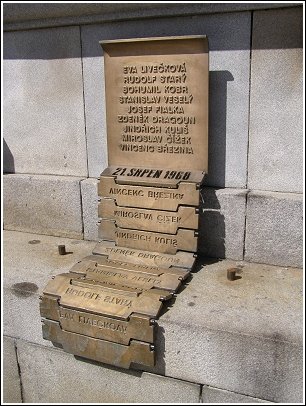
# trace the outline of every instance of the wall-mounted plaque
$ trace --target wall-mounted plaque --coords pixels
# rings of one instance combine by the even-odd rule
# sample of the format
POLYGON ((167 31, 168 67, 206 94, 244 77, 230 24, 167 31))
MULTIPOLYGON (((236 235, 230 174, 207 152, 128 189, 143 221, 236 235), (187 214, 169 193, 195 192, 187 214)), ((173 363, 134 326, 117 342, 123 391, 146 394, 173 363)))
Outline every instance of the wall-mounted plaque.
POLYGON ((171 37, 102 41, 100 43, 104 51, 104 59, 108 152, 109 166, 131 166, 131 163, 147 168, 156 168, 172 171, 208 171, 208 42, 206 36, 185 36, 183 37, 171 37))

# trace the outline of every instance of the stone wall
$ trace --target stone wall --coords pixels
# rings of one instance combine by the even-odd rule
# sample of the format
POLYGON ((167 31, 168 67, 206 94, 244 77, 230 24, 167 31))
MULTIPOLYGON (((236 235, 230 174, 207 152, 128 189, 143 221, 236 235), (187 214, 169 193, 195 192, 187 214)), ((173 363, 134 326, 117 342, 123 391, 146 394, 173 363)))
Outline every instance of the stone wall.
POLYGON ((200 251, 209 256, 288 266, 302 266, 302 161, 302 6, 281 3, 262 6, 253 4, 225 4, 161 5, 147 4, 140 10, 132 5, 103 4, 59 5, 25 4, 4 6, 4 171, 9 174, 4 175, 4 223, 6 229, 97 240, 96 223, 96 179, 107 165, 106 129, 104 96, 103 57, 98 40, 140 37, 208 34, 210 50, 210 88, 209 173, 206 178, 203 193, 204 201, 201 222, 200 251))

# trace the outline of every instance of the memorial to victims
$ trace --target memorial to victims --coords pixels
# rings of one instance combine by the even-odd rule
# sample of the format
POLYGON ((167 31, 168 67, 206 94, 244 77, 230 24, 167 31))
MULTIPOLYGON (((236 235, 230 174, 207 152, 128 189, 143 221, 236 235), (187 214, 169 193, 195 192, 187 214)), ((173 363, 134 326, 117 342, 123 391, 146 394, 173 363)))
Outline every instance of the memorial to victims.
POLYGON ((101 41, 104 57, 108 158, 108 167, 102 172, 98 185, 99 241, 91 254, 73 266, 70 271, 53 277, 46 286, 40 299, 43 336, 72 354, 129 369, 131 364, 154 366, 156 323, 161 311, 191 272, 196 258, 198 235, 200 191, 204 176, 208 168, 208 41, 206 36, 185 36, 179 37, 145 38, 126 40, 101 41))

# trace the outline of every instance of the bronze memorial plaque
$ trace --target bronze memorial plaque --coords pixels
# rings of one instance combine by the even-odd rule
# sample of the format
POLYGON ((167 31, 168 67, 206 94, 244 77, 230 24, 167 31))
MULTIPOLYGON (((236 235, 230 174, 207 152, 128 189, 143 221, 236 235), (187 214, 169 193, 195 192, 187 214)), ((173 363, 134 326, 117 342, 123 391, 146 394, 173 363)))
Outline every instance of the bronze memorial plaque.
MULTIPOLYGON (((100 42, 104 52, 105 87, 109 166, 131 167, 131 164, 140 163, 142 168, 148 170, 147 175, 153 167, 165 171, 188 172, 207 172, 208 166, 208 44, 206 36, 186 36, 180 37, 147 38, 107 41, 100 42)), ((154 184, 155 179, 153 171, 148 179, 154 184)), ((138 179, 142 180, 144 176, 138 175, 138 179)))
POLYGON ((206 36, 182 36, 100 41, 104 54, 105 92, 107 126, 108 166, 100 175, 98 185, 98 235, 100 240, 90 254, 72 266, 69 272, 52 277, 40 297, 40 314, 42 318, 43 338, 61 346, 66 351, 75 355, 124 368, 129 368, 134 364, 153 367, 155 363, 156 320, 167 303, 173 305, 175 298, 191 273, 197 256, 200 192, 208 166, 208 84, 209 74, 208 41, 206 36))
MULTIPOLYGON (((111 271, 116 270, 116 272, 124 271, 129 273, 141 274, 155 277, 159 277, 164 280, 165 285, 167 279, 170 284, 170 275, 172 281, 172 274, 173 276, 173 280, 179 279, 180 280, 185 280, 189 275, 191 271, 187 268, 181 268, 172 266, 167 268, 148 265, 138 264, 132 262, 128 262, 120 260, 111 260, 105 255, 101 253, 100 255, 90 255, 86 257, 82 260, 77 263, 71 268, 70 272, 77 273, 85 276, 89 274, 88 269, 92 269, 94 267, 103 267, 103 269, 111 271)), ((161 288, 172 290, 174 289, 170 288, 164 286, 161 288)))
POLYGON ((93 254, 106 256, 110 259, 117 261, 127 261, 136 264, 147 266, 154 266, 162 268, 168 268, 175 267, 191 269, 193 267, 195 260, 194 254, 190 252, 179 251, 175 254, 167 254, 156 252, 152 252, 124 247, 117 247, 113 241, 104 241, 98 243, 93 250, 93 254))
POLYGON ((95 338, 111 341, 126 345, 129 345, 131 339, 152 343, 154 342, 154 325, 150 317, 139 314, 132 314, 128 320, 121 320, 100 315, 93 313, 85 312, 66 307, 60 306, 56 297, 45 295, 41 298, 40 307, 40 312, 42 317, 59 322, 60 327, 64 330, 81 334, 95 338))
POLYGON ((146 231, 120 228, 116 226, 115 221, 102 218, 99 229, 99 237, 106 240, 115 241, 118 246, 126 247, 130 247, 138 249, 142 249, 148 251, 157 251, 162 253, 175 254, 178 250, 196 252, 197 248, 197 232, 193 230, 183 229, 178 229, 176 234, 171 234, 155 233, 146 231))
POLYGON ((153 289, 145 291, 137 291, 136 289, 128 291, 120 287, 116 288, 110 288, 103 286, 98 282, 90 281, 86 281, 71 274, 59 274, 48 283, 43 292, 45 295, 57 297, 59 305, 83 311, 92 312, 106 316, 115 317, 119 319, 127 320, 132 313, 138 313, 146 315, 153 318, 157 317, 162 307, 162 301, 170 299, 173 295, 165 290, 153 289))
POLYGON ((135 363, 148 366, 154 366, 155 360, 155 355, 154 346, 151 344, 135 340, 131 340, 130 345, 123 345, 109 341, 92 338, 81 334, 66 331, 61 328, 59 322, 46 319, 43 322, 43 338, 45 339, 61 345, 65 351, 69 352, 75 355, 124 368, 130 368, 131 363, 135 363))
POLYGON ((117 206, 113 199, 103 198, 98 207, 98 216, 103 219, 103 218, 113 220, 115 221, 117 226, 122 228, 139 229, 163 233, 176 234, 178 229, 182 228, 198 230, 198 209, 193 207, 185 206, 180 206, 176 212, 157 210, 150 210, 141 208, 134 208, 121 206, 117 206))
POLYGON ((113 198, 118 206, 123 206, 162 210, 177 211, 179 205, 193 206, 197 207, 200 202, 200 197, 199 193, 200 183, 183 182, 175 183, 172 188, 168 187, 163 187, 122 184, 116 182, 116 177, 108 175, 103 172, 98 185, 98 195, 102 197, 113 198))
POLYGON ((174 268, 172 272, 156 268, 139 266, 116 261, 112 261, 104 257, 96 258, 100 256, 94 256, 94 261, 85 258, 71 268, 70 273, 76 273, 86 279, 104 283, 109 286, 117 286, 115 285, 133 287, 142 290, 148 290, 154 288, 169 290, 174 292, 181 286, 181 281, 187 278, 189 272, 185 272, 179 269, 174 268))

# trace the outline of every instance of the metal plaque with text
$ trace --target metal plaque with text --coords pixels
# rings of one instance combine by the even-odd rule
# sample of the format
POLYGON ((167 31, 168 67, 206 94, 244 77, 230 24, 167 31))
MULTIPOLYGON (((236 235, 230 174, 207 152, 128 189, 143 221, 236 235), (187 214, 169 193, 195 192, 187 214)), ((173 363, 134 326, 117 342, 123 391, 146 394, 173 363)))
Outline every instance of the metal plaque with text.
POLYGON ((51 320, 43 319, 43 338, 45 339, 61 345, 65 351, 78 356, 113 365, 124 368, 130 368, 132 362, 133 363, 149 366, 154 366, 155 362, 155 355, 154 346, 151 344, 135 340, 131 340, 130 345, 123 345, 108 341, 97 339, 80 334, 66 331, 61 328, 59 322, 51 320))
POLYGON ((61 274, 49 281, 43 292, 44 294, 58 298, 59 305, 72 308, 78 310, 99 314, 125 320, 129 318, 132 313, 140 313, 153 318, 157 317, 162 307, 162 302, 170 299, 173 295, 169 292, 165 290, 153 289, 145 291, 138 291, 134 289, 127 290, 123 287, 113 287, 109 288, 98 283, 91 283, 94 281, 85 281, 80 278, 73 278, 72 274, 61 274))
POLYGON ((183 37, 161 37, 104 41, 100 42, 104 52, 104 60, 108 153, 109 165, 129 166, 133 162, 145 162, 149 170, 156 167, 171 171, 207 171, 208 167, 208 60, 208 42, 206 36, 185 36, 183 37))
POLYGON ((179 250, 193 252, 197 252, 197 240, 198 242, 197 232, 193 230, 183 229, 178 229, 176 234, 173 235, 169 234, 157 233, 139 230, 121 228, 116 226, 115 221, 111 220, 101 219, 101 222, 99 226, 99 238, 112 241, 115 241, 118 246, 123 246, 150 251, 155 251, 163 253, 174 254, 179 250))
POLYGON ((106 286, 126 286, 142 290, 148 290, 153 288, 170 290, 175 292, 181 286, 181 281, 187 278, 189 272, 183 271, 179 269, 175 269, 171 272, 170 270, 163 270, 156 268, 150 271, 149 272, 150 267, 143 267, 131 264, 125 264, 118 261, 109 261, 106 257, 96 258, 99 256, 95 256, 95 261, 84 259, 71 268, 70 273, 74 273, 84 277, 85 279, 97 281, 101 283, 105 283, 106 286))
POLYGON ((121 344, 128 345, 131 339, 152 343, 154 342, 154 325, 149 317, 139 314, 132 314, 128 320, 121 320, 100 315, 94 313, 90 313, 61 306, 55 297, 45 295, 41 297, 40 306, 40 313, 42 317, 59 322, 61 328, 66 331, 73 332, 99 339, 116 342, 121 344))
POLYGON ((198 209, 193 207, 185 206, 179 206, 176 212, 160 210, 150 210, 142 208, 134 208, 121 206, 117 206, 113 199, 103 198, 98 207, 98 216, 101 218, 113 220, 115 221, 117 226, 122 228, 139 229, 147 231, 153 231, 163 233, 176 234, 179 228, 192 229, 197 229, 199 220, 198 209))
POLYGON ((116 261, 127 261, 137 265, 158 267, 167 269, 174 267, 192 269, 195 261, 195 256, 192 252, 179 251, 174 254, 166 254, 158 252, 154 252, 124 247, 116 246, 115 242, 109 241, 101 241, 93 248, 93 254, 98 255, 105 255, 110 259, 116 261))

